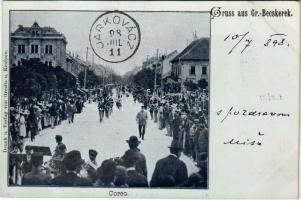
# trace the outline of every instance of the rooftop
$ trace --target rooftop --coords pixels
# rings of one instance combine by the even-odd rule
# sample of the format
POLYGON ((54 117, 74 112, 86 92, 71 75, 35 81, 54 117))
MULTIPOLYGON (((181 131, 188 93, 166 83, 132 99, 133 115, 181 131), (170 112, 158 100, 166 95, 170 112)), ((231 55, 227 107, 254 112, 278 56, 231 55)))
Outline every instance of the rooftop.
POLYGON ((208 61, 209 59, 209 38, 201 38, 196 40, 195 40, 188 45, 185 49, 171 60, 171 63, 173 63, 181 61, 208 61))
POLYGON ((48 26, 43 27, 39 26, 40 25, 36 22, 35 21, 31 27, 24 27, 23 25, 19 25, 17 29, 12 33, 11 32, 11 37, 14 38, 30 38, 34 37, 39 38, 50 38, 63 39, 66 43, 66 39, 64 35, 56 30, 55 28, 51 27, 46 27, 48 26))

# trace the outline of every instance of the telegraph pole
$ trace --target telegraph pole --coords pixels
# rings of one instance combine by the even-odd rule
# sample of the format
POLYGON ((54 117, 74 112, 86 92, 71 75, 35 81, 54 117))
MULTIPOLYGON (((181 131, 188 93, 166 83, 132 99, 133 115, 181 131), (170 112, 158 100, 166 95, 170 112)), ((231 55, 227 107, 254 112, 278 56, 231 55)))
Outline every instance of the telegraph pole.
POLYGON ((157 69, 158 55, 158 50, 157 48, 156 54, 157 60, 156 58, 155 69, 154 73, 155 72, 154 86, 153 96, 155 96, 156 88, 156 76, 157 72, 156 74, 157 69))
POLYGON ((110 72, 111 85, 113 83, 112 74, 113 76, 112 71, 112 70, 111 66, 109 66, 110 72))
POLYGON ((162 59, 161 63, 162 61, 161 66, 161 97, 163 94, 163 87, 164 89, 163 84, 163 65, 165 57, 165 55, 162 55, 162 59))
POLYGON ((105 74, 105 67, 103 65, 102 74, 102 79, 103 85, 104 87, 105 76, 104 78, 105 74))
POLYGON ((86 63, 87 65, 85 67, 84 80, 84 89, 86 89, 86 77, 87 73, 88 61, 88 46, 86 49, 86 63))

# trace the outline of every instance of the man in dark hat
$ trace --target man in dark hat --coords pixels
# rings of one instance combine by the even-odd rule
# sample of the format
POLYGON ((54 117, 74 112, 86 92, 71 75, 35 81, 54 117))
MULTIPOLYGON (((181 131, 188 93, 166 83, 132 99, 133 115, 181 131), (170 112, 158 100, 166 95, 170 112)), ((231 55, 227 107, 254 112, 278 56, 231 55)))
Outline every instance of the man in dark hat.
POLYGON ((98 154, 96 150, 90 149, 89 152, 89 156, 90 160, 89 161, 85 163, 85 168, 87 172, 89 180, 90 179, 93 183, 96 180, 97 176, 97 175, 96 171, 98 166, 96 165, 98 165, 96 161, 97 154, 98 154))
POLYGON ((136 166, 137 171, 146 177, 147 177, 147 169, 145 156, 141 153, 139 147, 138 149, 138 144, 139 146, 140 142, 136 136, 131 136, 127 142, 129 146, 130 149, 126 151, 124 155, 120 158, 124 161, 123 165, 127 168, 134 166, 136 166))
POLYGON ((186 183, 188 176, 187 167, 183 161, 179 160, 180 155, 183 150, 183 148, 179 141, 175 140, 173 140, 170 147, 170 153, 167 157, 157 161, 156 165, 150 184, 151 187, 179 187, 184 186, 182 185, 186 183))
POLYGON ((145 112, 145 108, 143 105, 141 108, 141 111, 137 113, 136 118, 137 124, 138 122, 139 134, 139 138, 143 138, 141 139, 144 140, 145 131, 148 118, 147 112, 145 112))
POLYGON ((79 177, 78 175, 82 167, 83 161, 81 157, 81 153, 77 150, 73 150, 66 154, 66 155, 63 161, 63 163, 65 166, 66 170, 66 174, 60 175, 53 179, 52 181, 52 185, 67 186, 90 186, 93 184, 88 179, 79 177))
POLYGON ((51 177, 50 175, 43 172, 41 168, 43 163, 43 154, 41 153, 36 152, 31 155, 32 170, 24 175, 22 179, 22 185, 46 185, 50 184, 51 177))

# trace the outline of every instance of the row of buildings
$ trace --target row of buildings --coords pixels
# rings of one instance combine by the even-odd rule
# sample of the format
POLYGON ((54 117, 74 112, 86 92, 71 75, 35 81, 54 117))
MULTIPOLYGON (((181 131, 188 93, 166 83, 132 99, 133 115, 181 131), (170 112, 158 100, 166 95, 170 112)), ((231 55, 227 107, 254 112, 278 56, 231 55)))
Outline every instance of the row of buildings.
POLYGON ((200 86, 200 82, 203 87, 208 89, 209 73, 209 63, 210 65, 209 56, 209 38, 195 38, 189 45, 185 47, 183 51, 179 52, 178 51, 174 51, 166 55, 156 56, 148 58, 143 62, 141 67, 134 70, 132 73, 136 73, 140 70, 148 68, 153 70, 157 69, 156 73, 162 74, 161 88, 168 84, 179 85, 181 88, 185 88, 185 83, 189 82, 200 86))
POLYGON ((26 27, 19 25, 17 29, 11 34, 10 55, 11 62, 11 67, 16 67, 22 65, 22 59, 27 60, 33 58, 38 58, 44 63, 49 66, 54 66, 52 67, 60 66, 66 71, 71 73, 77 77, 79 73, 87 68, 94 71, 96 75, 108 76, 112 71, 104 66, 85 61, 78 56, 66 51, 67 41, 65 36, 61 33, 56 30, 52 27, 42 27, 35 21, 31 27, 26 27))
MULTIPOLYGON (((52 27, 42 27, 35 21, 31 27, 25 27, 21 25, 11 34, 11 48, 10 56, 12 67, 14 67, 22 65, 22 59, 39 58, 44 63, 50 66, 61 66, 64 70, 73 74, 77 77, 79 73, 87 68, 94 71, 96 75, 108 77, 113 73, 109 68, 89 62, 85 61, 78 56, 66 51, 67 41, 65 36, 52 27)), ((130 72, 136 74, 139 70, 147 68, 152 69, 157 69, 157 73, 162 75, 162 82, 157 84, 163 86, 167 84, 180 85, 182 89, 186 82, 190 82, 196 84, 203 83, 203 86, 208 88, 209 70, 209 38, 194 38, 194 40, 181 52, 174 51, 169 54, 147 58, 142 64, 143 65, 130 72)))

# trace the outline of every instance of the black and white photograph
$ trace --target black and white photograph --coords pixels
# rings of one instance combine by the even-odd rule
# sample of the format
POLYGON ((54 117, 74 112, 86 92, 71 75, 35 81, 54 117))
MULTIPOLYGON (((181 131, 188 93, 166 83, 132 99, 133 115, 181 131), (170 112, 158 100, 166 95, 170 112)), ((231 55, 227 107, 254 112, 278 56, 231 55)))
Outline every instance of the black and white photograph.
POLYGON ((152 11, 102 10, 98 11, 46 10, 9 10, 9 108, 7 186, 14 186, 83 187, 122 188, 165 188, 208 189, 209 175, 209 141, 210 129, 209 125, 210 79, 210 51, 211 21, 209 12, 185 11, 152 11))
POLYGON ((298 199, 300 195, 300 11, 300 2, 294 1, 109 1, 4 1, 1 5, 1 29, 0 110, 0 197, 15 198, 77 198, 182 199, 298 199))

